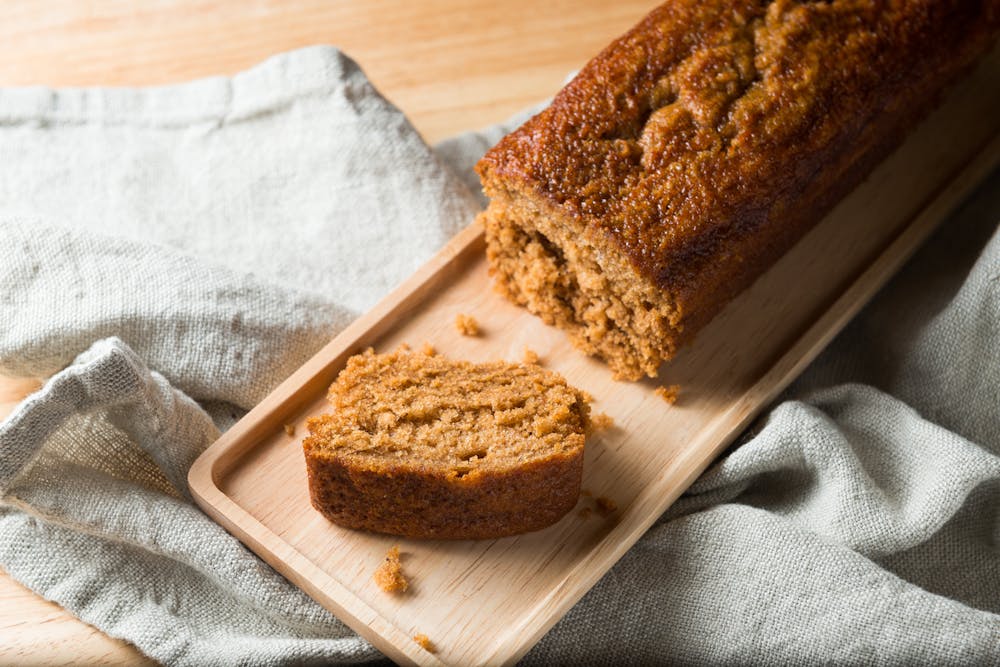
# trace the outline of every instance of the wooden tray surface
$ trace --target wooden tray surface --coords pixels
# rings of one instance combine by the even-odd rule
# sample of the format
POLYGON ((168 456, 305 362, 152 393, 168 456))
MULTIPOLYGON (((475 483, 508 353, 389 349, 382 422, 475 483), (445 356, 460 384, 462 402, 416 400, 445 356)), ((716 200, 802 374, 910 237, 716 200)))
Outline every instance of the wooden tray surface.
MULTIPOLYGON (((425 664, 509 664, 519 659, 629 548, 662 513, 779 392, 791 382, 961 200, 990 173, 1000 157, 1000 52, 995 52, 973 75, 953 90, 944 105, 862 185, 750 289, 739 297, 661 372, 661 382, 617 383, 603 364, 576 351, 563 334, 495 294, 487 273, 482 232, 475 224, 461 233, 411 279, 333 340, 202 455, 189 473, 191 491, 206 512, 268 562, 397 662, 425 664), (594 410, 613 416, 615 426, 588 439, 583 488, 613 500, 619 508, 611 516, 570 514, 553 527, 531 534, 491 541, 417 541, 344 530, 328 522, 310 507, 301 446, 305 418, 328 410, 324 393, 350 355, 370 346, 385 352, 404 342, 416 348, 428 341, 446 356, 472 360, 521 359, 525 346, 537 351, 543 364, 595 396, 594 410), (399 544, 411 590, 400 597, 381 592, 371 577, 389 547, 399 544), (479 337, 461 337, 453 323, 458 313, 474 315, 483 330, 479 337), (659 383, 683 386, 679 401, 671 407, 653 392, 659 383), (422 650, 411 638, 425 633, 438 649, 436 655, 422 650), (284 424, 297 424, 294 436, 286 435, 284 424)), ((582 497, 579 507, 592 506, 594 500, 582 497)))

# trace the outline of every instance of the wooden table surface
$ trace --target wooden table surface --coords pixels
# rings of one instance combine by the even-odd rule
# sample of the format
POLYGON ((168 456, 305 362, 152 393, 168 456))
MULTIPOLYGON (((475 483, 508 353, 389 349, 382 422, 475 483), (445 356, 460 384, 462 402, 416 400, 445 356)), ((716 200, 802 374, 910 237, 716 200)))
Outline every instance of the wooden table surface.
MULTIPOLYGON (((379 90, 404 111, 429 142, 498 121, 556 92, 568 72, 578 68, 614 37, 632 25, 656 3, 651 0, 551 0, 547 3, 528 0, 427 0, 418 3, 399 0, 309 0, 296 2, 272 0, 183 0, 137 3, 132 0, 5 0, 0 9, 0 86, 160 85, 209 75, 234 73, 276 53, 312 44, 336 44, 358 61, 379 90)), ((0 664, 37 665, 66 664, 146 664, 150 661, 129 645, 109 637, 32 593, 0 571, 0 664)), ((36 378, 0 378, 0 418, 6 416, 21 399, 40 385, 36 378)))

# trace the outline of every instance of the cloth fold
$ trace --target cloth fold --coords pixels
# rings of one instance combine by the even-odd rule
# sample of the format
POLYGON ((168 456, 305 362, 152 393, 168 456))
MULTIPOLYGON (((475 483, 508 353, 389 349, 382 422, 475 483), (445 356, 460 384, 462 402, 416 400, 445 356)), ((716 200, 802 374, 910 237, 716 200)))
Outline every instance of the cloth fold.
POLYGON ((472 220, 479 206, 475 195, 430 150, 402 114, 378 94, 355 63, 335 48, 314 47, 271 59, 244 73, 175 86, 141 89, 0 90, 0 213, 3 217, 4 265, 0 284, 0 374, 46 376, 62 368, 97 339, 116 335, 194 399, 227 401, 247 410, 262 399, 278 377, 289 375, 324 342, 422 265, 433 252, 472 220))
MULTIPOLYGON (((0 90, 0 373, 54 376, 0 425, 0 566, 32 589, 164 663, 183 665, 338 663, 379 660, 377 652, 199 512, 189 499, 185 471, 210 442, 342 328, 408 275, 474 216, 481 204, 470 169, 478 155, 521 119, 430 148, 344 54, 326 46, 280 55, 242 74, 162 88, 130 90, 0 90)), ((529 654, 525 664, 1000 664, 1000 354, 1000 178, 994 174, 731 451, 707 472, 529 654)))
POLYGON ((206 413, 194 402, 150 369, 118 338, 98 341, 16 410, 0 427, 0 498, 0 562, 9 573, 111 635, 126 639, 148 654, 168 664, 275 664, 327 662, 333 657, 349 663, 379 655, 372 648, 202 514, 190 499, 186 479, 192 460, 220 434, 206 413))

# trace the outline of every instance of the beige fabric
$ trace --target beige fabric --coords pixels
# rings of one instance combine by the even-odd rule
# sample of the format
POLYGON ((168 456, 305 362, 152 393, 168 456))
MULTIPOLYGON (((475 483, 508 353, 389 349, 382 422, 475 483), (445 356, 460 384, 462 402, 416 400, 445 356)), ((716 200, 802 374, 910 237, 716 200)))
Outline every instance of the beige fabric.
MULTIPOLYGON (((452 174, 341 53, 323 48, 286 54, 236 77, 155 90, 0 91, 0 371, 36 373, 65 368, 0 426, 0 565, 31 588, 167 664, 204 665, 332 663, 379 659, 375 651, 244 549, 191 504, 184 481, 187 467, 209 442, 350 320, 407 275, 475 213, 469 165, 503 130, 456 138, 440 148, 452 174)), ((1000 174, 996 174, 726 457, 709 471, 525 659, 530 664, 998 664, 1000 658, 1000 293, 1000 174)))

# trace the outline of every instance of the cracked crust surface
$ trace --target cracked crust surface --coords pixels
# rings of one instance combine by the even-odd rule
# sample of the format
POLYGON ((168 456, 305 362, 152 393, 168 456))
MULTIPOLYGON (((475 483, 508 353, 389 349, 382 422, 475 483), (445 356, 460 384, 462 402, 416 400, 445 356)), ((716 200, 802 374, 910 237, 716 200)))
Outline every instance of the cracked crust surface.
POLYGON ((1000 27, 1000 8, 994 0, 930 0, 728 1, 674 0, 658 8, 589 63, 547 109, 500 142, 476 165, 492 203, 484 215, 491 266, 501 292, 552 323, 568 329, 581 349, 604 357, 622 378, 654 377, 658 366, 759 275, 876 166, 935 103, 943 87, 989 48, 1000 27))
POLYGON ((312 505, 329 519, 342 526, 412 537, 445 539, 492 538, 539 529, 557 521, 576 504, 582 475, 585 430, 589 422, 589 403, 581 392, 569 386, 558 374, 537 366, 499 362, 476 364, 402 350, 382 356, 369 351, 351 358, 328 392, 334 413, 308 419, 309 436, 303 441, 312 505))

